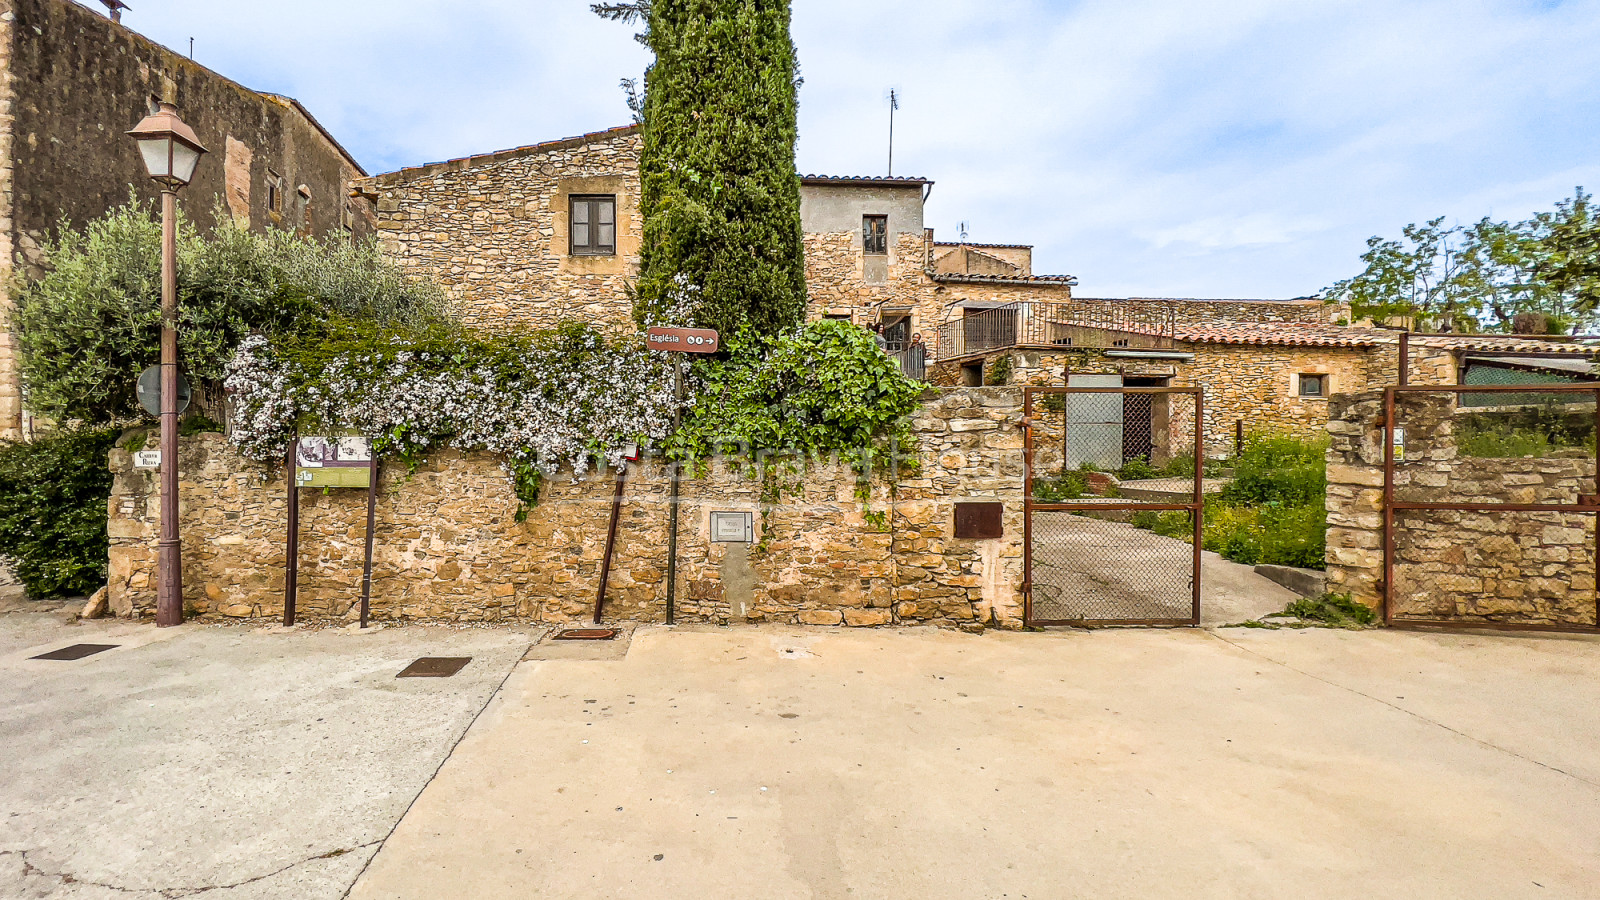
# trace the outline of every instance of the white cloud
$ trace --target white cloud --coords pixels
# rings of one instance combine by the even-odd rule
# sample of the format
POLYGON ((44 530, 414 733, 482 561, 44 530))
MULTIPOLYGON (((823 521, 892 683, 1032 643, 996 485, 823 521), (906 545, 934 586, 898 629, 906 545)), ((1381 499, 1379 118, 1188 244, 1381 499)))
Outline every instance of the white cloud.
MULTIPOLYGON (((795 32, 804 78, 799 166, 802 170, 875 175, 887 164, 887 87, 899 87, 904 101, 896 120, 895 172, 935 178, 929 223, 948 235, 965 219, 976 241, 1032 241, 1038 270, 1077 274, 1086 295, 1296 296, 1352 273, 1367 236, 1431 217, 1521 217, 1570 193, 1573 184, 1599 185, 1600 0, 1412 0, 1307 0, 1160 0, 851 2, 795 0, 795 32)), ((583 0, 255 0, 146 0, 127 14, 127 24, 176 48, 195 35, 197 60, 252 86, 301 98, 373 171, 544 140, 623 123, 628 116, 616 81, 641 72, 647 58, 626 27, 593 18, 583 0)))

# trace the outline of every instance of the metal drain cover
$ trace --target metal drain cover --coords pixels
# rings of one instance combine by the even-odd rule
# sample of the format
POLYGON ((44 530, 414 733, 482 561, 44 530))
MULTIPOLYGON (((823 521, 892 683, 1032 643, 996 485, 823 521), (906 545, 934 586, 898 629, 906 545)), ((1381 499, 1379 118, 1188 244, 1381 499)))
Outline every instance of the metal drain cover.
POLYGON ((568 629, 560 632, 554 636, 553 640, 611 640, 617 637, 619 630, 612 628, 590 628, 588 629, 568 629))
POLYGON ((424 657, 416 660, 396 675, 397 678, 416 677, 450 677, 458 673, 471 661, 471 657, 452 658, 448 657, 424 657))
POLYGON ((114 649, 121 645, 97 644, 76 644, 36 656, 31 659, 65 661, 78 660, 95 654, 114 649))

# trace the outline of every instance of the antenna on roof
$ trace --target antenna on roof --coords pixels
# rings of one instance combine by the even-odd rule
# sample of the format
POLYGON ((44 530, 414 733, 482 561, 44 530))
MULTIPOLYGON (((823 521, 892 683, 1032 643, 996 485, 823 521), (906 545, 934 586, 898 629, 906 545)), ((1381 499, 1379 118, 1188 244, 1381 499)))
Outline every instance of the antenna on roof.
POLYGON ((958 226, 960 241, 963 245, 966 243, 968 236, 968 222, 964 221, 961 221, 958 226))
POLYGON ((896 89, 891 88, 888 93, 888 98, 890 106, 889 121, 889 138, 888 169, 887 174, 892 177, 893 159, 893 135, 894 113, 899 109, 898 94, 896 89))
POLYGON ((132 8, 120 0, 100 0, 108 9, 109 18, 114 22, 120 23, 121 20, 122 10, 132 8))

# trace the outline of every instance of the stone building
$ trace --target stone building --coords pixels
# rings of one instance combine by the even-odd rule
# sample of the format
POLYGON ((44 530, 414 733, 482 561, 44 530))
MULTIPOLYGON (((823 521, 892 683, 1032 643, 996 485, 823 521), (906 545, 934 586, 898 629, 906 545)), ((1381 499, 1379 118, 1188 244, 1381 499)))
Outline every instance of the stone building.
MULTIPOLYGON (((347 185, 366 172, 296 100, 251 90, 71 0, 0 0, 0 269, 0 292, 14 265, 37 266, 43 262, 40 247, 63 220, 79 225, 126 201, 131 190, 141 199, 154 201, 159 192, 147 177, 135 143, 123 133, 148 113, 154 100, 173 101, 211 153, 201 161, 193 183, 179 195, 184 214, 204 228, 213 225, 216 210, 254 228, 281 227, 313 233, 370 233, 373 214, 363 199, 351 197, 347 185)), ((0 438, 27 432, 10 334, 0 331, 0 438)), ((0 309, 10 305, 9 297, 0 293, 0 309)))

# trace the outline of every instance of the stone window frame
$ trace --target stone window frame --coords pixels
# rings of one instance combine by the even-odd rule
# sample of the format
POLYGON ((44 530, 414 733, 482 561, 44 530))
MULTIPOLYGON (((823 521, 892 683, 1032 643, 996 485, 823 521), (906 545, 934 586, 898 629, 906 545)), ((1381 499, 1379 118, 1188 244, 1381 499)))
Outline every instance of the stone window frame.
POLYGON ((1309 371, 1301 373, 1295 373, 1291 379, 1291 394, 1297 399, 1303 401, 1327 401, 1333 393, 1332 374, 1322 371, 1309 371), (1318 379, 1321 383, 1320 393, 1308 394, 1304 392, 1305 379, 1318 379))
POLYGON ((639 252, 639 241, 633 227, 637 216, 636 179, 632 181, 622 171, 608 174, 561 176, 556 179, 555 190, 543 199, 544 213, 550 218, 548 258, 557 262, 560 273, 571 275, 627 275, 631 260, 636 259, 639 252), (608 255, 574 255, 570 253, 569 231, 570 199, 573 195, 609 195, 615 196, 615 216, 616 236, 615 253, 608 255))
POLYGON ((591 194, 569 193, 567 197, 568 221, 568 256, 604 257, 617 255, 617 247, 618 203, 616 194, 595 193, 591 194), (601 244, 594 240, 596 223, 592 221, 585 224, 590 228, 590 242, 582 247, 575 244, 572 239, 572 223, 573 215, 581 203, 587 207, 586 216, 598 211, 606 204, 610 205, 612 236, 610 245, 601 244))
POLYGON ((266 212, 276 221, 280 221, 283 213, 284 193, 284 177, 268 167, 266 182, 266 212))

